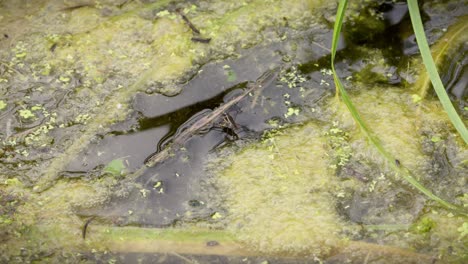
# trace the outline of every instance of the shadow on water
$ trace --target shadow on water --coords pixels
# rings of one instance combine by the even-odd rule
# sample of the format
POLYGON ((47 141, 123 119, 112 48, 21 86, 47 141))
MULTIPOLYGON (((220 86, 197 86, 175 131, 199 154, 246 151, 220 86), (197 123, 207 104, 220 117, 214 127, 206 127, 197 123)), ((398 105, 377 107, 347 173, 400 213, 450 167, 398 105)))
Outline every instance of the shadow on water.
MULTIPOLYGON (((442 69, 444 73, 441 77, 444 84, 449 95, 453 96, 463 104, 460 109, 467 105, 468 93, 468 58, 466 55, 468 51, 468 45, 466 42, 461 45, 458 52, 457 52, 448 56, 444 65, 445 67, 442 69)), ((460 112, 466 112, 465 110, 460 112)))

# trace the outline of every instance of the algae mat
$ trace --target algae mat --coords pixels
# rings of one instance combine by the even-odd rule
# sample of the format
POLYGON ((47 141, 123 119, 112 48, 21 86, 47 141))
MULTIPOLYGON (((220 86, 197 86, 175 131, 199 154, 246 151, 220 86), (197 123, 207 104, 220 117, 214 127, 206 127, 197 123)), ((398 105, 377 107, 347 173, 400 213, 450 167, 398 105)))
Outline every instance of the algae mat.
POLYGON ((220 179, 220 185, 226 198, 225 204, 229 211, 229 229, 241 241, 248 243, 255 249, 266 252, 308 252, 318 255, 327 254, 330 247, 336 247, 339 240, 340 233, 344 225, 334 209, 335 205, 335 196, 339 191, 339 184, 335 178, 331 177, 328 171, 329 162, 326 156, 325 139, 320 126, 310 124, 299 127, 291 128, 280 132, 276 136, 266 139, 263 145, 251 147, 242 151, 232 158, 232 163, 220 179))
MULTIPOLYGON (((466 254, 466 218, 439 208, 401 181, 362 137, 347 113, 333 97, 332 79, 327 58, 335 5, 324 1, 47 1, 1 1, 0 6, 0 136, 0 205, 1 261, 12 263, 29 261, 56 262, 184 262, 269 263, 339 262, 350 261, 376 263, 383 259, 403 263, 429 262, 440 257, 444 261, 462 261, 466 254), (144 158, 160 148, 202 114, 221 106, 267 72, 275 69, 277 77, 257 93, 252 93, 208 127, 195 134, 161 165, 145 169, 144 158)), ((437 102, 430 98, 418 102, 411 80, 416 77, 417 59, 405 57, 401 66, 394 59, 401 51, 399 46, 361 45, 359 37, 346 37, 340 69, 352 88, 351 96, 366 120, 381 137, 384 147, 398 159, 394 161, 412 171, 424 185, 443 198, 459 205, 466 204, 467 151, 448 124, 437 102)), ((404 15, 396 22, 388 18, 394 10, 405 11, 399 4, 389 8, 376 2, 357 4, 350 19, 351 24, 374 26, 380 30, 394 30, 387 22, 401 25, 401 39, 406 35, 404 15)), ((450 26, 463 11, 447 17, 448 9, 431 2, 424 6, 430 17, 450 26)), ((433 24, 428 32, 439 32, 433 24)))

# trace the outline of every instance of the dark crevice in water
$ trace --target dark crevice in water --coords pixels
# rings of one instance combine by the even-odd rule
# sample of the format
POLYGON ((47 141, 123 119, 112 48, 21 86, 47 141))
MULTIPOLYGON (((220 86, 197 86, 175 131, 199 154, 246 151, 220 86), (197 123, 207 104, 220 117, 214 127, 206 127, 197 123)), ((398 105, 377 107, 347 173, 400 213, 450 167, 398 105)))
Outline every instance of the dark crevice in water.
POLYGON ((331 59, 330 55, 326 55, 328 56, 324 56, 317 60, 307 62, 299 65, 298 68, 301 72, 305 74, 309 74, 315 71, 319 71, 322 68, 328 68, 330 64, 330 59, 331 59))
POLYGON ((170 128, 169 132, 160 139, 157 145, 157 151, 159 152, 163 148, 163 144, 167 143, 175 134, 180 127, 190 118, 202 111, 206 109, 213 109, 219 106, 223 103, 223 98, 232 91, 239 89, 245 88, 247 83, 245 82, 234 86, 207 100, 197 102, 194 104, 177 110, 177 111, 165 114, 165 115, 149 118, 143 118, 139 120, 139 132, 169 124, 170 128))
MULTIPOLYGON (((377 1, 361 11, 359 17, 365 16, 365 19, 354 19, 352 23, 348 23, 344 28, 344 34, 348 48, 352 49, 346 53, 353 56, 353 50, 358 47, 362 46, 379 49, 386 54, 384 54, 393 64, 397 64, 400 58, 403 54, 402 46, 401 31, 411 24, 409 17, 406 3, 394 3, 387 1, 379 5, 377 1), (375 15, 369 16, 370 13, 375 13, 375 15), (382 18, 377 17, 381 15, 382 18)), ((355 54, 354 58, 361 58, 360 54, 355 54)))
POLYGON ((179 126, 185 122, 188 118, 201 111, 208 108, 213 109, 217 107, 223 103, 223 98, 229 93, 234 90, 239 89, 245 88, 247 83, 245 82, 234 86, 222 92, 207 100, 197 102, 194 104, 163 115, 149 118, 143 118, 139 120, 139 131, 143 131, 164 125, 169 124, 171 125, 171 131, 167 134, 173 134, 179 126))
POLYGON ((452 96, 459 100, 466 100, 468 96, 468 69, 467 71, 468 58, 466 54, 468 50, 468 45, 465 44, 460 47, 457 52, 455 52, 447 57, 445 67, 443 67, 443 74, 441 74, 441 78, 444 85, 446 87, 447 93, 452 96))

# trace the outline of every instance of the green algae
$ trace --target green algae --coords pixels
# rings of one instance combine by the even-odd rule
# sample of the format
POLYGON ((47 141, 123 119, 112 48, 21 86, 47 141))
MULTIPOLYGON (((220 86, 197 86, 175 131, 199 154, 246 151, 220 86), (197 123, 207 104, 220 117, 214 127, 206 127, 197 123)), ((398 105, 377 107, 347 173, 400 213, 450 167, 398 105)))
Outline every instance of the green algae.
POLYGON ((282 130, 264 139, 262 143, 254 144, 241 151, 234 156, 229 158, 230 165, 220 174, 218 182, 228 214, 226 218, 227 228, 234 236, 249 247, 262 252, 287 252, 291 254, 308 253, 319 255, 326 255, 332 247, 337 247, 341 240, 340 232, 344 229, 345 222, 339 217, 334 209, 340 185, 336 178, 330 174, 323 142, 325 141, 320 128, 317 124, 309 123, 302 126, 282 130))
MULTIPOLYGON (((378 225, 407 225, 416 220, 423 197, 413 198, 416 194, 410 194, 399 186, 400 179, 363 139, 346 110, 336 105, 336 101, 330 99, 326 108, 337 109, 333 116, 333 126, 310 122, 300 126, 269 132, 262 142, 250 145, 219 161, 216 184, 220 190, 222 205, 227 213, 223 220, 231 234, 248 247, 263 252, 287 252, 291 254, 311 253, 324 257, 334 248, 346 244, 345 230, 355 229, 354 223, 342 220, 349 217, 372 228, 378 225), (367 197, 361 201, 367 205, 364 214, 351 211, 359 209, 360 196, 367 197), (361 170, 365 162, 371 164, 370 169, 361 170), (337 211, 338 204, 347 204, 342 211, 337 211), (336 176, 348 179, 344 181, 336 176)), ((454 195, 450 195, 445 191, 450 188, 454 194, 466 192, 466 179, 457 175, 467 174, 463 163, 468 151, 454 134, 445 128, 449 121, 436 101, 423 111, 417 111, 418 107, 411 99, 411 93, 388 87, 374 87, 353 95, 353 100, 376 133, 381 135, 382 144, 393 155, 398 158, 398 165, 402 164, 416 173, 422 182, 429 183, 436 177, 430 169, 434 153, 424 152, 425 144, 432 141, 432 133, 444 134, 446 148, 453 149, 455 170, 449 182, 428 184, 434 192, 462 206, 467 206, 454 195)), ((420 232, 423 228, 427 233, 438 224, 421 221, 415 232, 420 232)), ((407 247, 407 243, 401 238, 388 244, 400 247, 407 247)), ((463 217, 457 217, 446 223, 447 226, 457 226, 463 217)), ((458 234, 451 234, 452 239, 457 238, 458 234)))
MULTIPOLYGON (((27 20, 19 16, 13 18, 13 13, 4 16, 11 16, 18 28, 13 31, 14 26, 5 22, 10 18, 1 21, 10 35, 11 48, 0 51, 8 70, 2 78, 2 94, 6 86, 25 87, 29 82, 41 80, 42 85, 31 89, 31 93, 43 93, 45 98, 57 100, 58 105, 44 104, 42 111, 34 112, 43 125, 30 128, 19 134, 12 135, 8 140, 17 152, 34 153, 30 155, 31 160, 38 159, 35 163, 21 163, 13 166, 31 168, 26 175, 20 172, 21 181, 28 185, 32 182, 39 194, 32 194, 30 203, 21 208, 16 221, 30 224, 61 225, 70 227, 75 235, 79 232, 81 221, 73 213, 72 207, 76 204, 84 205, 102 202, 109 198, 109 190, 117 181, 108 176, 91 182, 81 181, 56 181, 67 164, 99 133, 103 133, 111 125, 126 118, 129 112, 128 103, 135 93, 143 91, 158 92, 173 96, 180 92, 180 80, 200 65, 209 61, 237 55, 239 49, 279 40, 280 36, 272 35, 270 27, 284 25, 284 17, 288 18, 290 27, 301 28, 309 27, 314 6, 320 1, 293 1, 286 3, 279 1, 260 1, 205 3, 188 15, 201 31, 212 38, 210 45, 191 42, 191 32, 178 16, 159 17, 152 19, 145 18, 141 13, 158 9, 162 11, 168 6, 170 1, 158 1, 152 4, 134 6, 134 10, 128 10, 120 14, 107 17, 100 15, 101 10, 92 5, 76 8, 72 6, 59 6, 43 1, 30 12, 27 20), (51 159, 40 153, 39 149, 52 150, 51 159)), ((25 96, 9 98, 8 104, 16 104, 20 101, 29 110, 41 100, 25 96)), ((2 180, 15 176, 7 170, 13 171, 11 166, 1 174, 2 180)), ((31 240, 41 240, 39 234, 31 240)))
MULTIPOLYGON (((359 154, 359 159, 371 160, 380 165, 384 174, 400 181, 400 175, 391 171, 391 167, 395 165, 404 167, 411 171, 418 181, 431 189, 433 193, 462 208, 466 207, 466 203, 457 198, 456 194, 465 193, 466 178, 460 176, 467 173, 464 163, 467 158, 468 150, 459 137, 446 127, 449 121, 441 110, 441 106, 437 101, 433 101, 422 111, 417 104, 413 103, 411 99, 411 92, 403 92, 392 89, 381 89, 373 88, 357 95, 353 95, 353 100, 356 104, 362 116, 379 136, 382 146, 395 158, 395 162, 382 160, 378 155, 359 154), (434 169, 434 165, 444 161, 440 160, 440 151, 451 153, 453 160, 450 161, 454 169, 443 182, 438 170, 434 169), (436 143, 431 140, 435 136, 444 138, 444 143, 436 143)), ((353 152, 364 153, 371 151, 367 145, 359 139, 361 136, 359 131, 354 130, 350 135, 353 152)), ((351 119, 347 113, 341 113, 339 118, 345 127, 355 125, 349 122, 351 119)))
MULTIPOLYGON (((462 162, 467 150, 463 145, 460 138, 450 130, 442 129, 449 121, 441 110, 441 105, 436 101, 432 101, 426 105, 424 110, 419 109, 419 104, 413 103, 411 99, 411 92, 403 92, 395 89, 387 88, 378 88, 374 87, 358 94, 352 97, 362 115, 380 138, 384 147, 405 166, 417 175, 424 175, 424 168, 427 164, 428 157, 424 154, 423 145, 424 141, 433 141, 433 137, 441 137, 438 132, 443 133, 443 138, 447 140, 446 143, 451 139, 455 141, 452 147, 458 149, 457 154, 461 156, 455 160, 462 162), (397 121, 398 125, 394 125, 397 121)), ((349 122, 350 118, 346 113, 342 113, 339 119, 343 122, 345 127, 353 125, 349 122)), ((355 140, 359 138, 359 133, 352 133, 351 136, 355 140)), ((458 165, 454 163, 454 167, 460 167, 461 163, 458 165)))
POLYGON ((135 93, 143 91, 163 93, 172 97, 181 91, 179 79, 188 75, 206 61, 236 55, 238 47, 246 48, 265 41, 270 42, 275 39, 261 37, 264 31, 268 32, 267 28, 282 23, 284 17, 288 17, 290 26, 305 26, 304 21, 309 21, 312 10, 320 5, 313 1, 294 1, 287 4, 277 1, 267 3, 260 1, 253 1, 240 4, 234 1, 221 5, 203 5, 188 14, 201 31, 212 38, 210 46, 191 42, 191 32, 179 17, 158 16, 155 21, 144 19, 139 15, 145 10, 164 9, 170 1, 159 1, 152 4, 109 17, 101 17, 96 9, 90 7, 80 8, 66 13, 64 21, 68 28, 59 27, 45 36, 37 34, 22 42, 13 54, 28 49, 28 56, 14 57, 14 64, 18 60, 43 66, 37 67, 37 75, 54 76, 63 88, 86 92, 87 100, 78 100, 67 105, 68 109, 74 108, 79 111, 62 110, 58 113, 60 119, 79 120, 70 127, 65 123, 54 129, 66 134, 81 133, 76 140, 64 142, 62 148, 67 150, 44 166, 43 172, 34 189, 40 191, 50 187, 59 177, 59 173, 87 144, 98 132, 104 130, 116 122, 124 120, 129 112, 127 103, 135 93), (81 123, 81 116, 87 116, 90 120, 81 123), (73 127, 77 125, 86 125, 81 128, 73 127), (72 87, 78 80, 80 85, 72 87), (211 13, 215 8, 217 12, 211 13))
MULTIPOLYGON (((215 212, 213 219, 227 226, 227 230, 215 235, 208 231, 197 240, 198 232, 188 231, 90 226, 89 243, 79 241, 83 221, 74 214, 73 205, 93 205, 108 200, 110 189, 117 181, 111 177, 104 177, 93 181, 81 180, 58 181, 56 185, 40 194, 30 194, 28 189, 18 186, 11 178, 2 190, 20 189, 32 204, 18 205, 18 216, 4 218, 6 224, 19 223, 19 227, 6 227, 11 230, 19 230, 20 237, 1 249, 11 255, 20 254, 19 248, 32 241, 27 247, 51 251, 65 247, 71 250, 106 250, 106 241, 117 244, 113 249, 119 251, 144 249, 151 252, 161 244, 150 242, 154 237, 176 242, 161 250, 175 250, 182 247, 177 242, 195 240, 202 246, 205 238, 236 243, 240 241, 246 248, 267 253, 278 252, 285 254, 313 254, 325 256, 348 239, 342 232, 354 224, 344 220, 343 213, 335 207, 350 198, 347 193, 354 191, 389 197, 395 193, 390 191, 395 185, 389 178, 375 179, 382 172, 372 168, 366 176, 373 180, 366 183, 342 182, 335 175, 340 168, 355 163, 357 158, 382 164, 362 139, 345 112, 337 112, 333 121, 338 121, 335 126, 314 122, 283 130, 267 137, 263 143, 254 144, 228 159, 230 166, 220 178, 219 183, 225 191, 226 211, 215 212), (134 247, 128 247, 138 240, 134 247)), ((189 17, 207 34, 213 38, 213 48, 197 43, 191 43, 188 29, 175 17, 164 16, 156 21, 141 21, 136 11, 106 20, 90 7, 77 9, 71 12, 68 22, 72 33, 60 33, 61 39, 41 35, 44 52, 56 44, 53 54, 48 54, 44 68, 38 67, 38 73, 55 78, 60 84, 57 89, 71 89, 65 85, 73 84, 75 71, 69 71, 76 64, 84 77, 82 86, 76 88, 76 96, 90 101, 88 105, 73 104, 77 111, 62 123, 64 129, 76 126, 69 134, 79 137, 74 143, 62 146, 66 153, 56 158, 52 163, 45 162, 38 170, 48 172, 39 185, 46 185, 57 178, 67 162, 88 144, 94 135, 117 121, 127 118, 128 100, 138 91, 152 90, 168 95, 174 95, 181 91, 176 81, 199 62, 236 54, 237 46, 246 47, 258 44, 269 35, 256 32, 283 22, 282 14, 290 19, 291 27, 302 27, 301 19, 309 15, 315 1, 297 1, 290 3, 274 1, 268 2, 253 1, 246 4, 234 1, 230 3, 214 3, 210 12, 200 8, 189 17), (123 43, 138 33, 135 28, 149 28, 151 36, 139 37, 132 43, 123 43), (121 73, 124 77, 116 82, 108 82, 121 73), (78 24, 82 18, 90 22, 84 27, 78 24), (255 26, 255 34, 245 30, 255 26), (121 36, 115 36, 114 31, 123 32, 121 36), (167 50, 168 54, 157 54, 167 50)), ((446 129, 446 119, 439 115, 440 107, 435 103, 418 112, 407 91, 379 87, 366 90, 356 96, 360 106, 378 133, 384 135, 383 141, 402 164, 417 171, 423 180, 431 182, 430 160, 432 156, 423 150, 428 141, 449 146, 448 150, 459 148, 453 160, 458 174, 462 176, 467 153, 463 146, 459 146, 459 139, 446 129), (434 137, 441 139, 433 142, 434 137)), ((463 238, 462 220, 448 217, 433 219, 434 225, 425 233, 438 237, 446 227, 449 231, 436 251, 459 246, 463 238)), ((393 203, 384 208, 382 217, 364 216, 365 223, 390 224, 394 223, 406 225, 416 218, 411 208, 399 211, 400 204, 393 203)), ((37 139, 60 125, 44 129, 40 128, 30 134, 35 147, 51 141, 37 139)), ((449 199, 459 199, 449 194, 463 192, 463 178, 447 185, 449 199)), ((34 51, 23 55, 24 50, 14 50, 13 60, 19 64, 35 57, 34 51)), ((422 244, 420 239, 413 243, 397 239, 384 241, 396 246, 409 247, 422 244)), ((301 115, 302 111, 291 108, 290 115, 301 115)), ((422 249, 432 248, 428 241, 422 249)), ((332 101, 326 108, 336 107, 332 101)), ((59 120, 64 118, 60 112, 59 120)))
MULTIPOLYGON (((387 164, 403 179, 428 197, 437 202, 441 205, 460 214, 468 215, 465 209, 461 207, 453 204, 437 196, 418 181, 410 170, 401 165, 400 161, 393 156, 381 143, 378 135, 366 123, 350 98, 335 69, 335 59, 337 47, 343 22, 344 15, 348 1, 340 1, 337 12, 337 17, 334 26, 331 54, 331 67, 333 72, 333 76, 336 87, 336 96, 341 95, 341 99, 348 109, 353 119, 360 128, 361 131, 367 138, 383 158, 387 160, 387 164)), ((439 87, 435 87, 441 103, 443 107, 448 113, 449 118, 454 124, 457 130, 459 130, 462 137, 466 142, 466 133, 460 127, 465 128, 459 117, 456 113, 443 87, 438 74, 436 70, 430 54, 429 55, 429 63, 425 63, 432 76, 437 76, 436 81, 438 81, 439 87)), ((413 26, 415 27, 415 34, 417 39, 424 40, 419 46, 422 50, 424 62, 428 57, 426 56, 429 51, 428 45, 422 28, 422 24, 418 8, 417 3, 413 1, 408 4, 413 26), (416 12, 411 11, 416 8, 416 12)))

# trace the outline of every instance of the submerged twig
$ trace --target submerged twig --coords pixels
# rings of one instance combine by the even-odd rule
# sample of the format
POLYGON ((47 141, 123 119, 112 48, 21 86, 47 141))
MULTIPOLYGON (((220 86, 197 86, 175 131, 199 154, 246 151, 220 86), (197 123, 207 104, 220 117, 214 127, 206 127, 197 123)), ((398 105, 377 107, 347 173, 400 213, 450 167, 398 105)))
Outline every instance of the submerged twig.
POLYGON ((311 44, 313 44, 324 50, 328 52, 330 52, 332 51, 328 48, 322 45, 321 44, 314 41, 311 41, 311 44))
POLYGON ((188 263, 193 264, 198 264, 198 262, 194 260, 192 260, 179 254, 175 252, 170 252, 168 253, 179 258, 183 260, 188 263))
POLYGON ((1 64, 10 70, 15 72, 21 76, 25 79, 26 77, 25 75, 13 67, 2 61, 0 61, 0 65, 1 64))
MULTIPOLYGON (((189 19, 185 16, 181 10, 182 9, 177 9, 176 12, 181 16, 184 21, 190 28, 195 35, 199 35, 201 34, 200 30, 195 27, 193 23, 191 23, 189 19)), ((211 38, 206 38, 194 36, 191 39, 192 42, 196 42, 208 44, 211 40, 211 38)))
POLYGON ((153 154, 145 160, 145 164, 149 167, 153 166, 158 163, 169 157, 175 147, 177 147, 185 143, 190 137, 198 132, 208 125, 212 123, 219 117, 224 113, 231 107, 236 104, 253 91, 261 88, 266 86, 270 82, 276 79, 278 73, 278 69, 277 69, 266 72, 253 84, 241 94, 233 98, 228 102, 222 105, 194 123, 188 128, 184 130, 180 133, 174 137, 171 145, 165 148, 161 151, 153 154))
POLYGON ((190 28, 194 33, 199 34, 200 34, 200 32, 190 21, 182 12, 180 9, 177 9, 176 12, 181 16, 184 21, 190 28))
POLYGON ((251 109, 253 109, 255 106, 257 102, 259 97, 263 90, 265 86, 266 85, 264 85, 260 83, 258 89, 255 90, 257 91, 255 91, 251 105, 251 109))

